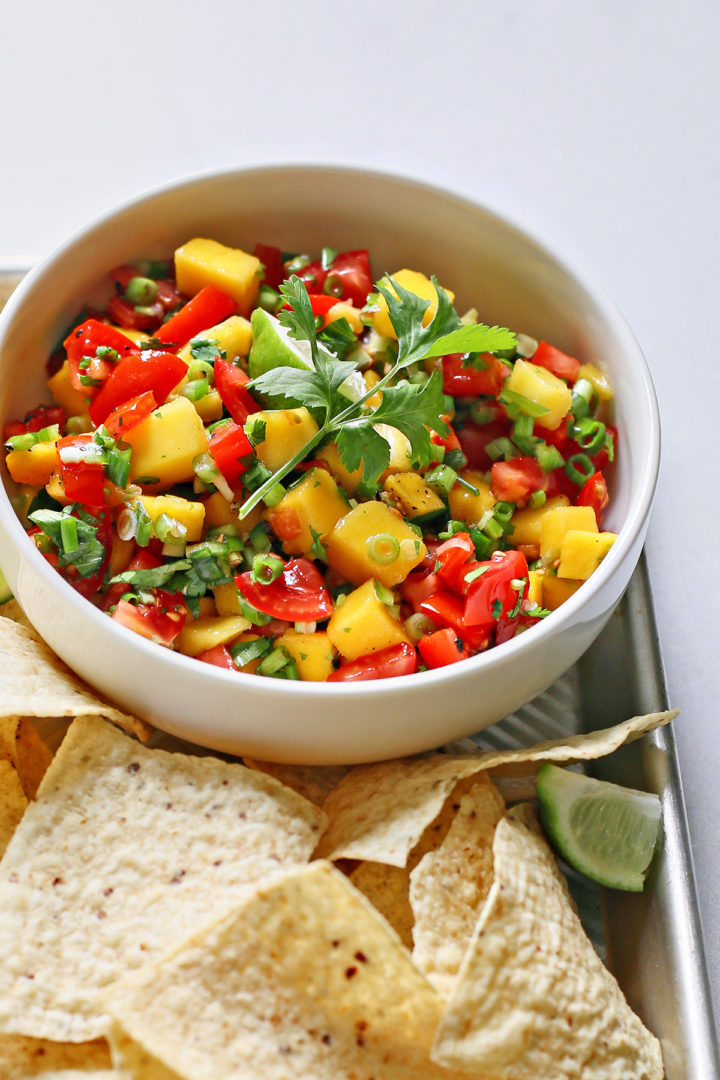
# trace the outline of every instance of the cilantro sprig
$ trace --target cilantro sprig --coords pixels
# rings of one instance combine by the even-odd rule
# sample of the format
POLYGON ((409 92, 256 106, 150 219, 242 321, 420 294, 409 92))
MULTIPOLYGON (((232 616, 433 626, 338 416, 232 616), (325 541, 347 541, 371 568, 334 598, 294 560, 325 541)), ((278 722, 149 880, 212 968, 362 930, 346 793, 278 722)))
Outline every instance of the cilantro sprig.
POLYGON ((430 429, 446 436, 448 428, 442 417, 445 410, 441 376, 436 370, 424 385, 395 381, 406 369, 425 360, 455 352, 497 352, 513 348, 516 342, 515 334, 504 328, 482 324, 463 325, 446 292, 432 279, 437 292, 437 310, 427 325, 422 325, 430 302, 412 293, 389 276, 375 285, 387 304, 388 314, 398 339, 398 354, 388 372, 368 391, 352 402, 342 391, 343 384, 359 367, 353 359, 339 359, 327 337, 319 338, 306 284, 294 275, 279 288, 289 307, 280 311, 277 317, 294 339, 309 342, 314 369, 279 367, 266 371, 249 384, 261 392, 299 401, 320 415, 319 431, 311 440, 249 496, 240 509, 240 517, 245 517, 286 474, 290 472, 321 442, 335 437, 342 464, 351 471, 363 465, 363 485, 369 488, 389 465, 391 446, 375 426, 382 423, 399 429, 409 439, 413 461, 422 467, 431 461, 430 429), (380 405, 370 409, 365 403, 379 391, 383 391, 380 405))

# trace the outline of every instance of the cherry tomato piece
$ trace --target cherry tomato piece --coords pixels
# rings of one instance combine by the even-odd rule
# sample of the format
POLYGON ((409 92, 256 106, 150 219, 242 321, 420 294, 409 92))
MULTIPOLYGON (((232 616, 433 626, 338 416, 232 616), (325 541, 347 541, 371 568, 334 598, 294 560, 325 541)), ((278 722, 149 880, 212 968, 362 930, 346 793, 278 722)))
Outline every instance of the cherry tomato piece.
POLYGON ((536 459, 529 457, 521 457, 503 461, 496 461, 491 468, 491 492, 497 500, 517 503, 526 500, 535 490, 545 490, 548 483, 547 475, 542 470, 536 459))
POLYGON ((235 581, 242 595, 258 610, 275 618, 291 621, 309 622, 327 619, 333 613, 333 602, 319 571, 311 561, 303 557, 286 562, 282 574, 268 585, 252 581, 252 573, 248 571, 236 576, 235 581))
POLYGON ((539 344, 535 353, 530 359, 531 363, 542 367, 558 377, 572 383, 576 381, 580 363, 576 358, 572 357, 543 340, 539 344))
POLYGON ((326 682, 349 682, 375 680, 411 674, 417 670, 417 652, 410 644, 402 642, 344 664, 328 676, 326 682))
POLYGON ((584 484, 576 500, 576 506, 590 506, 594 510, 598 526, 601 527, 603 513, 609 502, 607 485, 602 472, 597 470, 584 484))
POLYGON ((115 408, 105 419, 104 426, 113 437, 122 439, 123 434, 133 429, 153 411, 157 408, 157 403, 152 391, 146 391, 115 408))
POLYGON ((436 668, 448 665, 470 657, 471 653, 460 638, 456 636, 454 630, 447 628, 437 631, 422 638, 418 645, 420 654, 427 667, 436 668))
POLYGON ((212 284, 204 287, 174 315, 159 327, 154 336, 160 341, 178 346, 185 345, 192 337, 237 313, 237 302, 220 288, 212 284))
POLYGON ((187 372, 187 365, 173 353, 155 350, 150 350, 128 357, 115 367, 90 405, 89 410, 90 419, 96 427, 101 425, 113 410, 148 391, 152 393, 156 401, 161 405, 187 372))
POLYGON ((230 420, 213 431, 209 441, 209 451, 216 465, 229 485, 233 487, 238 484, 242 475, 248 469, 248 461, 253 453, 253 447, 241 426, 230 420))
POLYGON ((258 410, 258 405, 246 387, 249 377, 240 367, 221 357, 217 357, 214 363, 215 385, 222 401, 234 421, 238 424, 243 425, 250 414, 258 410))

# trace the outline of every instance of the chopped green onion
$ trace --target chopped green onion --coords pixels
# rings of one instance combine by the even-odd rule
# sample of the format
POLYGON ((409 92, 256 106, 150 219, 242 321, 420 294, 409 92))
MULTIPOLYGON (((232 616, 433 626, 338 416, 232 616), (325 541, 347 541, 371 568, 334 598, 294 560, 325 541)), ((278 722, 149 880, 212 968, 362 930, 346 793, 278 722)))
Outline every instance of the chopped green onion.
POLYGON ((260 637, 251 641, 237 642, 229 646, 229 651, 234 663, 237 668, 243 668, 253 660, 257 659, 264 656, 271 650, 272 645, 270 638, 260 637))
POLYGON ((270 507, 276 505, 283 500, 286 494, 285 489, 281 483, 277 482, 264 494, 263 501, 266 506, 270 507))
POLYGON ((321 253, 321 268, 326 271, 330 269, 338 253, 338 252, 329 247, 323 247, 321 253))
POLYGON ((96 347, 96 357, 103 360, 114 362, 119 359, 118 351, 110 346, 104 345, 96 347))
POLYGON ((595 466, 585 453, 572 455, 565 464, 565 471, 568 477, 577 485, 581 486, 595 473, 595 466))
POLYGON ((26 451, 38 443, 37 432, 25 432, 8 438, 5 443, 6 446, 15 451, 26 451))
POLYGON ((303 254, 299 254, 294 256, 286 263, 285 270, 288 276, 295 274, 300 274, 312 261, 309 255, 303 254))
POLYGON ((442 463, 444 460, 446 452, 445 447, 441 444, 431 443, 431 462, 438 463, 442 463))
POLYGON ((607 429, 604 423, 595 419, 584 417, 576 425, 573 432, 575 440, 582 449, 589 455, 595 455, 605 443, 607 429))
POLYGON ((92 428, 91 424, 88 417, 78 415, 69 417, 66 421, 65 427, 68 435, 80 434, 89 432, 92 428))
POLYGON ((440 466, 425 474, 424 479, 426 484, 443 499, 447 499, 450 492, 458 478, 457 473, 449 465, 440 465, 440 466))
POLYGON ((272 621, 272 617, 262 612, 255 608, 238 592, 238 598, 242 616, 247 619, 255 626, 264 626, 272 621))
POLYGON ((470 417, 474 423, 484 426, 490 423, 496 416, 491 406, 481 399, 477 399, 470 405, 470 417))
POLYGON ((161 513, 154 521, 153 525, 155 534, 162 542, 166 543, 176 541, 184 541, 187 535, 187 527, 179 521, 166 513, 161 513))
POLYGON ((107 452, 107 460, 105 464, 105 472, 107 477, 120 488, 125 488, 128 483, 132 450, 130 448, 123 451, 115 449, 109 449, 107 452))
POLYGON ((272 471, 260 461, 256 461, 251 467, 247 469, 242 478, 244 486, 251 492, 255 491, 273 475, 272 471))
POLYGON ((395 597, 393 591, 376 580, 374 584, 376 597, 379 601, 387 606, 392 606, 395 602, 395 597))
POLYGON ((501 459, 508 460, 518 456, 518 449, 508 437, 501 436, 486 444, 485 451, 492 461, 497 461, 501 459))
POLYGON ((504 529, 500 523, 492 517, 482 526, 482 530, 493 540, 499 540, 504 534, 504 529))
POLYGON ((536 490, 529 495, 528 504, 532 509, 536 509, 542 506, 546 503, 547 496, 544 490, 536 490))
POLYGON ((510 520, 516 508, 516 503, 505 501, 497 501, 492 508, 493 517, 501 524, 507 524, 510 520))
POLYGON ((476 580, 487 572, 488 568, 486 565, 481 567, 477 567, 464 575, 464 581, 469 584, 476 580))
POLYGON ((367 538, 366 543, 366 547, 371 560, 377 564, 383 566, 388 565, 396 561, 400 553, 400 545, 397 538, 387 533, 381 533, 367 538))
POLYGON ((210 391, 210 386, 208 378, 202 378, 189 381, 182 389, 183 396, 193 402, 197 401, 206 396, 210 391))
POLYGON ((323 292, 328 295, 341 299, 343 297, 345 290, 344 282, 340 275, 331 272, 327 274, 323 287, 323 292))
POLYGON ((251 580, 255 583, 263 585, 268 585, 280 577, 284 569, 284 561, 277 556, 272 554, 256 554, 253 558, 251 574, 251 580))
POLYGON ((151 304, 156 300, 158 292, 158 287, 155 281, 147 277, 137 276, 130 279, 125 289, 124 295, 127 300, 135 306, 147 306, 151 304))
POLYGON ((523 395, 508 389, 503 389, 497 399, 505 406, 509 416, 514 420, 519 414, 523 414, 536 418, 545 414, 549 411, 547 407, 542 405, 523 395))
POLYGON ((534 425, 534 420, 532 416, 524 413, 520 413, 515 420, 513 427, 513 437, 516 442, 520 439, 527 439, 533 435, 534 425))
POLYGON ((419 612, 409 616, 404 622, 404 627, 413 644, 417 644, 425 635, 434 632, 437 628, 436 624, 427 616, 419 612))
POLYGON ((512 610, 508 612, 508 618, 514 618, 519 614, 524 596, 525 591, 525 587, 527 583, 527 578, 522 578, 520 579, 512 579, 510 584, 513 589, 517 590, 518 594, 517 600, 512 610))
POLYGON ((137 522, 137 526, 135 538, 137 545, 143 547, 147 546, 151 539, 153 522, 142 502, 135 502, 135 511, 137 522))
POLYGON ((571 403, 571 410, 577 421, 589 415, 594 390, 591 383, 586 379, 581 378, 577 380, 573 387, 571 403))
POLYGON ((438 538, 442 540, 450 539, 459 532, 467 531, 468 527, 466 523, 452 519, 448 521, 446 531, 438 533, 438 538))
POLYGON ((63 551, 67 554, 77 551, 79 547, 78 540, 77 521, 74 517, 68 516, 62 518, 60 522, 60 538, 63 551))
POLYGON ((457 476, 457 481, 464 489, 475 495, 479 495, 479 489, 474 485, 461 476, 457 476))
POLYGON ((271 314, 275 314, 284 302, 284 298, 275 290, 264 282, 260 287, 257 304, 261 308, 271 314))
POLYGON ((277 676, 281 670, 285 668, 291 660, 288 650, 285 647, 281 646, 274 649, 262 660, 257 669, 257 673, 267 676, 277 676))
POLYGON ((214 381, 214 364, 203 358, 198 357, 193 359, 188 366, 187 376, 190 381, 198 379, 205 378, 209 381, 214 381))
POLYGON ((535 455, 543 473, 546 474, 564 465, 564 460, 559 450, 555 447, 544 442, 539 442, 535 449, 535 455))
POLYGON ((452 468, 457 472, 459 472, 467 466, 468 460, 463 451, 459 449, 453 449, 445 452, 444 463, 452 468))
POLYGON ((260 522, 251 531, 248 538, 248 543, 254 552, 261 553, 268 553, 271 549, 271 545, 270 538, 260 522))

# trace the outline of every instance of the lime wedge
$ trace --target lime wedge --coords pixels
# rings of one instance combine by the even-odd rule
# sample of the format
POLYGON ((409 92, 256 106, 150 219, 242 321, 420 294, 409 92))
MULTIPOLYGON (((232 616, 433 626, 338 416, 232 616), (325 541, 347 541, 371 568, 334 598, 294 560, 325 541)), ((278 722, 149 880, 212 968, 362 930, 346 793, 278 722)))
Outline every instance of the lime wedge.
POLYGON ((277 367, 292 367, 313 370, 313 364, 310 343, 306 341, 297 341, 290 336, 288 329, 281 324, 278 319, 261 308, 253 310, 251 318, 252 335, 253 341, 248 360, 248 372, 252 380, 265 372, 277 367))
POLYGON ((574 869, 605 886, 630 891, 642 891, 646 874, 658 839, 661 816, 661 803, 657 795, 626 788, 545 763, 541 766, 537 776, 537 790, 542 824, 551 843, 562 858, 574 869))

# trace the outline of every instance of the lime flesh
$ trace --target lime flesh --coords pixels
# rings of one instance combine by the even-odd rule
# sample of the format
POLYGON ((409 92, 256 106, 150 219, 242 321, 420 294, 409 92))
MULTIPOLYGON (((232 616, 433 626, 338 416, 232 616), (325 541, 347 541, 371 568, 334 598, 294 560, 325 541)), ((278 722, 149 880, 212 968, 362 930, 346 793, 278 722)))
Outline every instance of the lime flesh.
POLYGON ((277 367, 291 367, 313 369, 312 357, 310 343, 306 341, 297 341, 291 337, 288 330, 273 316, 261 308, 257 308, 252 312, 251 321, 253 342, 248 361, 248 371, 251 378, 256 378, 265 372, 277 367))
POLYGON ((550 841, 562 858, 577 871, 608 887, 630 891, 642 891, 646 874, 658 840, 662 806, 657 795, 621 787, 546 763, 540 767, 537 778, 537 789, 542 823, 550 841))

